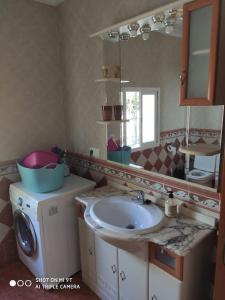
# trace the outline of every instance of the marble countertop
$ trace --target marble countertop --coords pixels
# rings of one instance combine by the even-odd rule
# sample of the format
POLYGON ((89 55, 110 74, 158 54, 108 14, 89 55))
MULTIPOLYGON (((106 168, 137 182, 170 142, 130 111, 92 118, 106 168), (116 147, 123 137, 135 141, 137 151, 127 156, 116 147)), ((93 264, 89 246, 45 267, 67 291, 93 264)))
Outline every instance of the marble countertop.
POLYGON ((153 242, 157 244, 162 245, 166 248, 172 251, 178 255, 183 256, 187 255, 197 244, 215 230, 213 227, 205 223, 189 218, 185 216, 180 216, 176 218, 169 218, 165 217, 164 222, 162 226, 159 230, 152 233, 142 234, 135 234, 119 235, 116 233, 98 225, 90 216, 90 208, 91 204, 101 199, 104 199, 108 197, 115 196, 128 195, 127 191, 122 191, 110 186, 106 186, 90 192, 76 196, 76 200, 86 206, 84 217, 87 224, 99 235, 103 238, 105 237, 117 240, 135 241, 144 242, 153 242))

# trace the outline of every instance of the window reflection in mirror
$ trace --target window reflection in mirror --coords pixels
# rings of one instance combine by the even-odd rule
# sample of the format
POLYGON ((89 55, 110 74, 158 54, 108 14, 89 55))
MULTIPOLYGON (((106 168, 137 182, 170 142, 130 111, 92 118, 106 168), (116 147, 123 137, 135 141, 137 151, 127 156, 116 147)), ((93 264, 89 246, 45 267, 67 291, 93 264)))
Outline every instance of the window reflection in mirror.
POLYGON ((134 152, 140 149, 145 149, 158 146, 159 144, 159 140, 160 124, 159 120, 160 114, 160 96, 159 89, 155 88, 133 88, 122 88, 122 103, 124 108, 124 112, 125 118, 129 120, 129 122, 123 124, 122 134, 123 138, 124 144, 129 145, 134 152))
MULTIPOLYGON (((177 150, 184 141, 186 121, 186 108, 179 106, 179 81, 181 40, 180 36, 173 36, 158 32, 151 32, 149 39, 145 41, 140 37, 124 42, 120 42, 121 58, 121 69, 123 78, 129 78, 130 82, 121 86, 123 91, 137 90, 141 87, 144 91, 149 89, 149 92, 143 94, 154 95, 155 102, 152 108, 149 112, 142 106, 139 111, 144 112, 144 122, 140 120, 140 141, 137 141, 136 145, 132 145, 131 164, 141 166, 146 170, 160 173, 166 175, 179 177, 183 180, 185 169, 185 156, 177 150), (146 137, 147 134, 149 140, 146 144, 141 138, 146 137)), ((146 98, 143 96, 142 103, 146 104, 146 98)), ((130 126, 127 123, 125 127, 130 126)))
POLYGON ((221 130, 223 111, 223 107, 191 107, 190 123, 187 122, 187 108, 179 106, 180 89, 179 84, 180 66, 181 34, 168 34, 154 31, 150 33, 149 39, 145 41, 139 36, 135 38, 131 38, 127 41, 121 41, 115 44, 109 42, 105 50, 113 52, 105 54, 109 61, 115 52, 115 48, 119 45, 121 72, 121 78, 130 82, 121 82, 120 87, 121 97, 118 96, 119 92, 115 85, 109 83, 106 87, 107 100, 112 104, 122 104, 124 112, 123 118, 129 120, 129 122, 107 125, 107 138, 114 137, 121 145, 131 147, 131 151, 125 152, 121 151, 121 163, 129 164, 135 167, 189 181, 216 189, 218 183, 220 155, 207 160, 207 155, 203 158, 192 155, 187 155, 179 151, 180 147, 186 145, 188 138, 189 143, 206 145, 221 144, 221 130), (190 125, 187 138, 187 123, 190 125), (205 166, 209 166, 206 171, 205 166))

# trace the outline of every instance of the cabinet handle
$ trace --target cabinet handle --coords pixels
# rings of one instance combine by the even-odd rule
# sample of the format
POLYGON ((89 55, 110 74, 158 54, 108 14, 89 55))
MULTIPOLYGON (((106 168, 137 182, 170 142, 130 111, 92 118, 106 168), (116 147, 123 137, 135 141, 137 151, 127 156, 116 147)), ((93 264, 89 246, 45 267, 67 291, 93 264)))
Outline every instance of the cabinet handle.
POLYGON ((154 295, 150 298, 153 300, 158 300, 158 298, 154 295))
POLYGON ((180 74, 180 79, 181 85, 185 85, 184 84, 186 80, 186 71, 182 71, 181 76, 180 74))
POLYGON ((120 276, 122 281, 124 281, 126 278, 126 276, 123 270, 121 273, 120 271, 120 276))
POLYGON ((117 271, 117 269, 115 265, 112 265, 111 268, 114 275, 117 271))
POLYGON ((89 248, 88 252, 90 253, 88 254, 92 256, 93 255, 93 251, 92 248, 89 248))

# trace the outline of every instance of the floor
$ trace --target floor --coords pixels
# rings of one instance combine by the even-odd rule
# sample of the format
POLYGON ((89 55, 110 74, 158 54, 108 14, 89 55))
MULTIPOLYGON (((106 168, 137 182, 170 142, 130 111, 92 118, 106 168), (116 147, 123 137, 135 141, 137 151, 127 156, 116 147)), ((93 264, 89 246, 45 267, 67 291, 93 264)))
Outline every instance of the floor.
POLYGON ((71 290, 65 289, 52 290, 48 291, 41 289, 35 287, 36 285, 34 276, 30 272, 22 263, 18 261, 0 270, 0 300, 31 300, 72 300, 70 299, 78 300, 99 300, 99 298, 82 282, 81 277, 81 273, 76 274, 73 278, 72 283, 80 286, 80 289, 74 290, 76 289, 71 290), (15 287, 11 287, 8 283, 12 280, 16 281, 21 280, 31 280, 32 282, 31 287, 15 287))

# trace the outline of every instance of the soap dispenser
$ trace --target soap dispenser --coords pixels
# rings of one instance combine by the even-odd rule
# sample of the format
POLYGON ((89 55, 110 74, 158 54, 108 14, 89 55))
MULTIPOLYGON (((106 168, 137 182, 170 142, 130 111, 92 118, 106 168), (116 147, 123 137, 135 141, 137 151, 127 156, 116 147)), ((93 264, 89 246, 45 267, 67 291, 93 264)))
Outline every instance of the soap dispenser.
POLYGON ((172 218, 177 217, 177 204, 174 198, 174 196, 173 191, 168 191, 168 198, 165 203, 165 214, 167 217, 171 217, 172 218))

